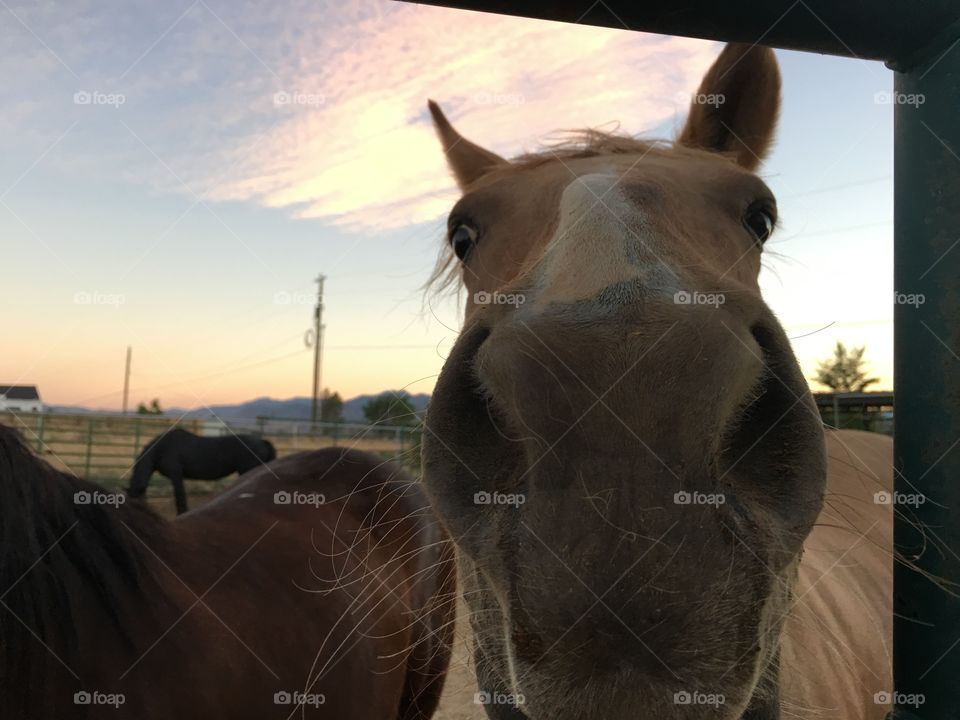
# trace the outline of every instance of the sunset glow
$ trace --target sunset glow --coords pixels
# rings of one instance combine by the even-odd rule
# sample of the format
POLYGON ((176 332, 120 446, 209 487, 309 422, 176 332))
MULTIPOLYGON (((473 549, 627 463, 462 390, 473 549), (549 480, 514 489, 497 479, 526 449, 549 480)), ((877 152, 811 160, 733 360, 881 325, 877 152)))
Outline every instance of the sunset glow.
MULTIPOLYGON (((4 278, 0 283, 5 351, 0 357, 0 382, 37 384, 47 404, 119 408, 126 346, 133 346, 132 402, 158 397, 166 407, 309 395, 312 354, 302 339, 311 321, 317 273, 327 275, 323 383, 345 397, 388 389, 428 392, 459 327, 462 297, 433 298, 422 291, 441 245, 445 213, 458 196, 425 111, 427 98, 437 99, 462 134, 508 157, 532 149, 564 128, 600 127, 669 138, 682 120, 689 95, 719 49, 715 43, 386 2, 241 4, 199 1, 187 8, 102 4, 67 14, 52 4, 12 4, 0 29, 0 67, 4 73, 0 207, 4 278)), ((892 112, 874 98, 891 87, 891 75, 878 64, 780 52, 784 76, 784 102, 778 146, 761 174, 778 195, 783 227, 770 245, 762 281, 766 297, 788 330, 808 377, 837 340, 864 345, 880 388, 892 388, 892 112), (865 280, 854 292, 849 269, 865 280)))

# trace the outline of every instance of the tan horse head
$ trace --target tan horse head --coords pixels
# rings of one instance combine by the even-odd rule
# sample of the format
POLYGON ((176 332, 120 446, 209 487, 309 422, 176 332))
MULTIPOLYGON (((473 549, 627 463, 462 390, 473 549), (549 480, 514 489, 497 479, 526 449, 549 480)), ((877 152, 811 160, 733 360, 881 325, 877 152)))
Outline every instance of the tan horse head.
POLYGON ((463 195, 449 214, 448 240, 468 293, 465 326, 444 367, 428 413, 423 455, 426 487, 455 540, 473 627, 480 687, 491 695, 490 716, 551 720, 775 717, 781 631, 795 585, 802 546, 822 507, 826 470, 823 429, 786 336, 759 292, 758 277, 764 243, 776 224, 774 195, 754 173, 772 143, 779 105, 780 75, 769 49, 730 44, 706 75, 696 97, 716 102, 692 105, 685 128, 671 145, 588 131, 580 143, 509 161, 459 136, 434 102, 429 105, 451 169, 463 195))

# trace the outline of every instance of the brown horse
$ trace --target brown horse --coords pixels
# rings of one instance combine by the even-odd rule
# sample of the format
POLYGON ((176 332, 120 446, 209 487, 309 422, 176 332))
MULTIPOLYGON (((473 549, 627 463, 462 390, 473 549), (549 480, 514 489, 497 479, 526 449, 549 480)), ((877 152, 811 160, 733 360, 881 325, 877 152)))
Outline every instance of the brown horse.
POLYGON ((304 717, 343 720, 426 720, 436 708, 449 659, 455 594, 452 550, 417 485, 406 474, 367 454, 338 448, 295 454, 246 473, 233 488, 206 505, 171 522, 161 518, 141 503, 123 503, 123 496, 59 471, 33 455, 14 431, 0 425, 0 678, 0 717, 22 720, 101 718, 243 720, 304 717))
POLYGON ((757 46, 729 45, 706 75, 675 143, 658 143, 588 130, 575 142, 509 161, 459 136, 435 104, 429 105, 451 169, 463 195, 449 214, 448 278, 460 278, 468 293, 465 325, 442 370, 429 411, 423 447, 425 487, 454 540, 474 634, 479 684, 489 717, 538 720, 883 718, 891 689, 891 507, 881 494, 891 486, 891 443, 883 436, 824 430, 785 332, 761 297, 758 282, 763 246, 776 224, 776 199, 754 172, 772 143, 779 105, 780 76, 773 52, 757 46))

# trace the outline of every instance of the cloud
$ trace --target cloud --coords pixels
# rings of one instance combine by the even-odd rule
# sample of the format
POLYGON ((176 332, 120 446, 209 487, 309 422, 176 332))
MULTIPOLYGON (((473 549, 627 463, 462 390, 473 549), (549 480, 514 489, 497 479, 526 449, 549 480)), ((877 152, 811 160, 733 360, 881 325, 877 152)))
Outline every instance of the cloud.
MULTIPOLYGON (((677 94, 692 91, 718 48, 708 42, 390 2, 218 4, 200 1, 188 11, 160 10, 137 36, 112 33, 123 46, 90 58, 65 47, 59 51, 92 88, 116 89, 127 94, 127 102, 115 115, 87 113, 83 121, 104 123, 101 136, 91 135, 89 154, 98 172, 115 172, 166 192, 191 193, 205 199, 253 202, 306 218, 318 218, 358 232, 389 230, 439 217, 455 195, 425 109, 426 98, 436 98, 463 134, 508 156, 537 147, 537 140, 552 131, 622 121, 623 129, 636 133, 686 111, 677 94)), ((86 47, 115 31, 110 22, 132 27, 129 16, 104 10, 86 21, 75 42, 86 47)), ((44 36, 63 38, 63 29, 43 27, 44 36)), ((48 13, 35 22, 53 22, 48 13)))
POLYGON ((271 207, 290 207, 301 217, 322 218, 360 230, 388 229, 435 218, 448 208, 454 192, 424 108, 427 97, 437 98, 463 134, 508 156, 535 147, 537 138, 558 128, 575 128, 621 120, 625 128, 642 131, 686 109, 677 104, 678 92, 692 90, 715 52, 715 45, 697 41, 400 4, 382 16, 368 18, 353 29, 350 45, 332 54, 333 69, 315 74, 290 72, 287 93, 304 95, 305 104, 288 104, 279 109, 288 115, 259 147, 248 176, 218 186, 218 196, 234 199, 254 198, 271 207), (307 104, 312 94, 323 96, 321 104, 307 104))

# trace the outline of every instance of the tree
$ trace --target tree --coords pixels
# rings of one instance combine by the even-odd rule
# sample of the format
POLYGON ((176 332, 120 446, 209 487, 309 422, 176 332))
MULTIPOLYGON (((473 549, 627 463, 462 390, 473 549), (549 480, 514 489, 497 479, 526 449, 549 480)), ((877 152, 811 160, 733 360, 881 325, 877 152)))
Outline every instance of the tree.
POLYGON ((366 420, 372 425, 376 424, 402 426, 412 426, 418 422, 416 412, 408 394, 402 391, 398 393, 387 392, 367 402, 364 406, 363 410, 366 420))
POLYGON ((343 422, 343 401, 338 392, 331 393, 329 389, 325 389, 322 394, 321 399, 320 421, 325 422, 336 423, 343 422))
POLYGON ((866 361, 864 360, 865 346, 855 347, 849 350, 838 340, 832 357, 819 363, 814 380, 836 392, 864 392, 869 385, 879 382, 879 378, 867 377, 866 370, 866 361))
POLYGON ((145 405, 143 402, 139 403, 137 410, 137 414, 146 415, 162 415, 163 413, 157 398, 155 398, 151 401, 149 406, 145 405))

